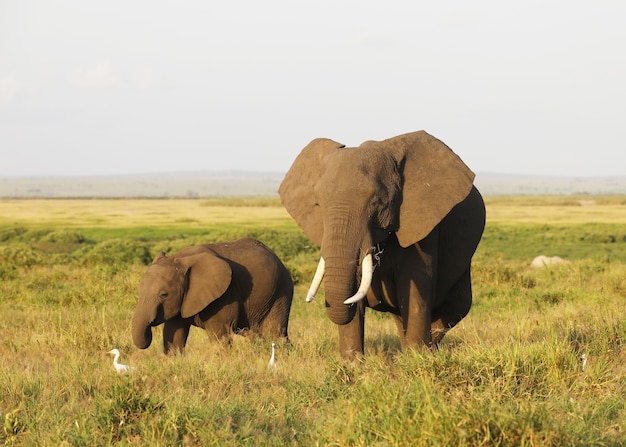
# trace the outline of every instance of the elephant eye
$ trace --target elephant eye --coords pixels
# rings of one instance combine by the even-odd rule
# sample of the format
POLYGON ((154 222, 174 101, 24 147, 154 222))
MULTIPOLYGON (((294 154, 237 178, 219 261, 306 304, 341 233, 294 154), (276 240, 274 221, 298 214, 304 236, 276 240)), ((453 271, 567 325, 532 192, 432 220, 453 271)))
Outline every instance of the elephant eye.
POLYGON ((168 293, 166 292, 161 292, 159 295, 160 298, 162 299, 166 299, 168 297, 168 293))

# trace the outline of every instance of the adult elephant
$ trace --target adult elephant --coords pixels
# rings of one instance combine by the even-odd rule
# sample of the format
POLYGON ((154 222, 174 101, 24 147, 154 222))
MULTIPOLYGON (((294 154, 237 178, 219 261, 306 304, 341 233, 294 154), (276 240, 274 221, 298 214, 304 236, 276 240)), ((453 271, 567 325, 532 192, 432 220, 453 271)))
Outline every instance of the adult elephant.
POLYGON ((139 298, 132 322, 132 334, 135 345, 142 350, 149 347, 152 340, 151 328, 164 323, 163 336, 163 347, 166 354, 175 351, 183 352, 191 325, 200 327, 219 339, 229 339, 231 334, 240 329, 247 329, 267 337, 288 340, 288 321, 293 294, 293 283, 289 272, 276 255, 259 241, 249 237, 232 242, 211 244, 188 247, 168 257, 162 252, 158 254, 143 276, 138 287, 139 298))
POLYGON ((455 153, 442 142, 422 130, 381 141, 369 141, 356 148, 350 148, 329 139, 315 139, 301 151, 280 185, 279 192, 284 206, 310 239, 321 248, 321 259, 307 298, 311 301, 324 277, 327 316, 339 327, 339 346, 342 356, 349 358, 363 354, 365 306, 394 314, 403 347, 436 346, 446 332, 458 323, 469 311, 472 299, 470 264, 484 229, 485 211, 483 199, 473 184, 474 175, 455 153))

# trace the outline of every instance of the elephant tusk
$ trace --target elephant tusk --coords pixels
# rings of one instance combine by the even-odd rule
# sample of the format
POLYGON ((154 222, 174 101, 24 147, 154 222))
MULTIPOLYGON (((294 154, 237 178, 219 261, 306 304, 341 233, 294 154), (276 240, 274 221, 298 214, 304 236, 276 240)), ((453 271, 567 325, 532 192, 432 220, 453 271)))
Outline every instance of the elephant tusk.
POLYGON ((362 262, 362 276, 360 285, 355 295, 345 300, 343 304, 352 304, 357 302, 361 300, 366 296, 367 292, 371 285, 373 274, 374 268, 373 261, 373 257, 371 253, 370 253, 365 256, 362 262))
POLYGON ((310 302, 313 301, 320 286, 325 272, 325 262, 323 257, 321 257, 317 267, 315 274, 308 292, 306 298, 306 302, 310 302))

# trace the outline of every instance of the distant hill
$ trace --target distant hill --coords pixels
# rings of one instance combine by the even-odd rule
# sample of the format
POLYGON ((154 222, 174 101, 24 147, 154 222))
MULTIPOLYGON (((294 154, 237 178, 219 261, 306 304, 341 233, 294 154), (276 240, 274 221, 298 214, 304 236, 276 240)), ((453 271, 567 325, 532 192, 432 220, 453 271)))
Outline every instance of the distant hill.
POLYGON ((478 173, 475 180, 476 187, 485 195, 581 195, 626 194, 626 176, 618 177, 581 178, 573 177, 543 176, 512 175, 492 173, 478 173))
POLYGON ((215 196, 268 196, 277 195, 278 187, 285 173, 265 172, 221 172, 199 171, 197 172, 182 172, 86 177, 55 177, 9 178, 0 179, 0 197, 31 198, 75 198, 100 197, 117 198, 144 197, 148 198, 165 197, 185 197, 189 198, 215 196))
MULTIPOLYGON (((199 171, 195 172, 180 172, 88 177, 66 177, 0 178, 0 198, 127 198, 186 197, 190 198, 216 196, 269 196, 276 195, 284 174, 279 172, 247 172, 235 171, 225 172, 199 171)), ((544 195, 553 194, 562 195, 585 194, 626 194, 626 177, 588 178, 553 177, 510 175, 490 173, 478 173, 475 182, 480 191, 485 195, 544 195)))

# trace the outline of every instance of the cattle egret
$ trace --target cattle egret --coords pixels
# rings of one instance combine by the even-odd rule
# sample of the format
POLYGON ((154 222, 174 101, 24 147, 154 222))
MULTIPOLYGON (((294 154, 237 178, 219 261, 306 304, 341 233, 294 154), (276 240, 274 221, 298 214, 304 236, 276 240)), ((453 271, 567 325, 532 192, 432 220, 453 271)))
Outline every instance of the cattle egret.
POLYGON ((588 354, 584 353, 580 355, 579 359, 581 363, 581 371, 585 371, 587 364, 587 359, 588 361, 587 355, 588 354))
POLYGON ((273 341, 271 347, 272 345, 271 357, 268 364, 268 368, 273 369, 275 369, 277 364, 275 356, 275 344, 273 341))
POLYGON ((113 354, 114 356, 113 365, 118 374, 123 374, 134 371, 137 369, 133 367, 128 365, 120 364, 118 361, 120 356, 120 352, 119 350, 115 348, 108 352, 109 354, 113 354))

